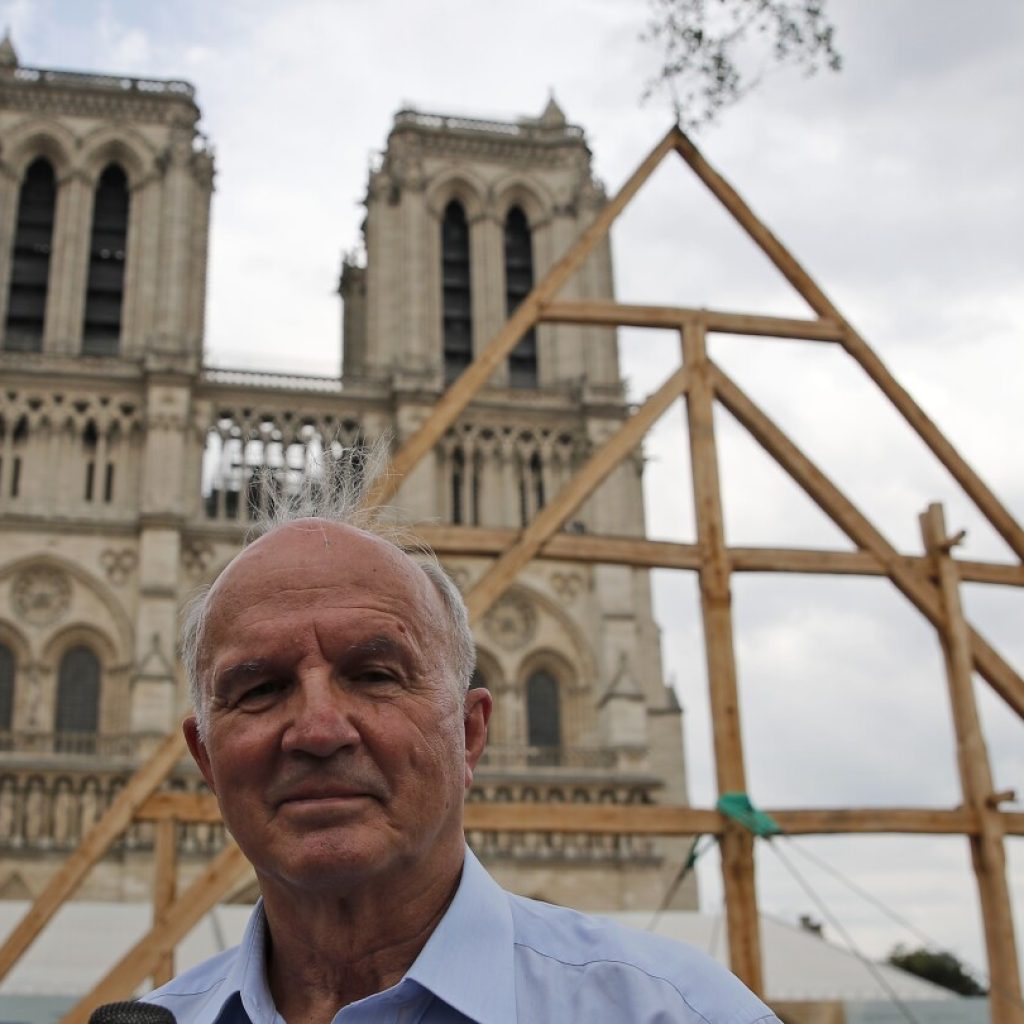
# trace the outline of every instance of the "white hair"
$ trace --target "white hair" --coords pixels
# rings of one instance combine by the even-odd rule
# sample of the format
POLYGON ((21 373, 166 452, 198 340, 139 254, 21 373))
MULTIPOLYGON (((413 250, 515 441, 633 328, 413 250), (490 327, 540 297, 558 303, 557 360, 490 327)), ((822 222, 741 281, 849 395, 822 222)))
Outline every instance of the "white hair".
MULTIPOLYGON (((451 675, 462 700, 470 686, 477 658, 466 605, 459 590, 431 549, 397 525, 393 513, 383 507, 366 508, 364 498, 373 483, 385 473, 389 462, 389 439, 383 438, 369 446, 349 448, 325 457, 319 472, 305 474, 293 493, 283 493, 273 485, 259 488, 267 497, 266 506, 252 522, 245 545, 297 520, 312 519, 356 528, 399 549, 426 574, 440 597, 447 617, 451 675)), ((205 738, 207 725, 207 695, 204 689, 200 664, 212 586, 200 587, 183 609, 181 656, 187 675, 191 702, 196 716, 200 738, 205 738)))

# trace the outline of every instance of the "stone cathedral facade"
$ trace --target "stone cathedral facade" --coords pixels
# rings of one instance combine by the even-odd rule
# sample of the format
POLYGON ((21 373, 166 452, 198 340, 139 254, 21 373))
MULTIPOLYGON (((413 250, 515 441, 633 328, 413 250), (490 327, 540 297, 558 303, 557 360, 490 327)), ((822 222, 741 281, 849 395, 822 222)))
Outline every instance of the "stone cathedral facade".
MULTIPOLYGON (((331 472, 345 448, 388 434, 396 445, 416 430, 434 403, 604 203, 584 136, 551 101, 541 117, 503 123, 401 111, 368 181, 363 246, 342 267, 343 372, 340 380, 287 373, 271 373, 207 368, 203 359, 206 253, 214 168, 190 85, 23 67, 7 38, 0 55, 0 899, 33 896, 163 733, 177 728, 188 702, 176 642, 180 608, 198 585, 211 581, 241 545, 247 523, 275 488, 286 493, 306 474, 331 472)), ((675 804, 685 800, 680 710, 663 681, 647 573, 630 567, 538 561, 531 565, 480 624, 478 677, 496 697, 491 742, 470 800, 675 804)), ((411 521, 520 529, 627 414, 614 330, 546 324, 527 335, 435 451, 405 482, 396 502, 411 521)), ((656 906, 686 853, 683 844, 632 837, 479 833, 468 838, 503 884, 526 894, 586 908, 625 909, 656 906)), ((643 535, 640 453, 619 468, 565 528, 581 533, 643 535)), ((153 836, 137 824, 96 869, 81 894, 107 900, 149 896, 153 836)), ((564 298, 611 298, 611 253, 605 244, 566 288, 564 298)), ((189 825, 179 832, 185 874, 197 871, 225 840, 220 826, 189 825)), ((444 564, 463 587, 486 569, 487 558, 453 557, 444 564)), ((183 762, 167 786, 198 790, 199 774, 183 762)), ((694 905, 692 884, 679 893, 674 905, 694 905)))

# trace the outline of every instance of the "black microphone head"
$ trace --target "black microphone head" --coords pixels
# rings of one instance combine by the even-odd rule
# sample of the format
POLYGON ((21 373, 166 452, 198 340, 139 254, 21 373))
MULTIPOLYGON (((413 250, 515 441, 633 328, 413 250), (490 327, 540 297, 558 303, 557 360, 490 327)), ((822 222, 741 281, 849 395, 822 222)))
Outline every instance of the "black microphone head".
POLYGON ((175 1024, 174 1015, 166 1008, 162 1006, 134 1001, 126 1001, 104 1004, 96 1008, 89 1017, 89 1024, 175 1024))

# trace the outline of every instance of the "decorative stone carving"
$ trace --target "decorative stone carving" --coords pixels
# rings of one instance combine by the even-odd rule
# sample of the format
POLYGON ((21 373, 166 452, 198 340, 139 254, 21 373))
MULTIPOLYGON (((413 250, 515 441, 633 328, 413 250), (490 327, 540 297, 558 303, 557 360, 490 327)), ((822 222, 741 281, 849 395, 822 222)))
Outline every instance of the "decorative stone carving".
POLYGON ((574 600, 583 589, 583 579, 580 573, 557 571, 552 574, 551 579, 552 586, 558 596, 568 601, 574 600))
POLYGON ((184 543, 181 554, 182 562, 187 572, 194 577, 204 574, 214 554, 213 546, 206 541, 198 540, 192 540, 184 543))
POLYGON ((132 548, 125 548, 120 550, 106 549, 100 554, 100 563, 112 583, 119 586, 124 584, 137 564, 137 554, 132 548))
POLYGON ((507 595, 499 600, 484 619, 484 628, 488 635, 501 647, 510 652, 526 646, 537 632, 537 611, 525 597, 514 595, 507 595))
POLYGON ((12 586, 11 599, 13 610, 23 621, 36 626, 50 625, 66 613, 70 604, 71 584, 66 574, 61 570, 49 567, 34 567, 25 570, 17 576, 12 586))

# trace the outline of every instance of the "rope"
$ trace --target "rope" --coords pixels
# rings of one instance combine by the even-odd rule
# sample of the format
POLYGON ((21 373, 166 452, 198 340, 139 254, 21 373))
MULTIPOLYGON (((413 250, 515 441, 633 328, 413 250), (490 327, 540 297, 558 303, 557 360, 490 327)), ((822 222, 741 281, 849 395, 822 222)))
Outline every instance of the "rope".
POLYGON ((1024 1006, 1024 1001, 1019 1000, 1014 993, 1000 987, 993 987, 988 972, 936 940, 844 874, 794 841, 793 837, 786 835, 789 846, 821 869, 829 873, 853 892, 875 907, 894 922, 907 930, 927 947, 935 950, 953 956, 988 988, 990 997, 994 995, 1017 1006, 1024 1006))
POLYGON ((654 931, 662 915, 669 905, 683 881, 693 868, 698 857, 703 853, 707 846, 702 849, 698 849, 698 845, 703 837, 699 834, 694 837, 687 855, 679 870, 670 882, 646 929, 648 931, 654 931))
POLYGON ((921 1024, 899 997, 878 966, 863 953, 835 915, 831 911, 817 893, 782 853, 777 844, 768 844, 783 865, 818 908, 825 918, 844 940, 848 948, 865 966, 879 985, 910 1024, 921 1024))

